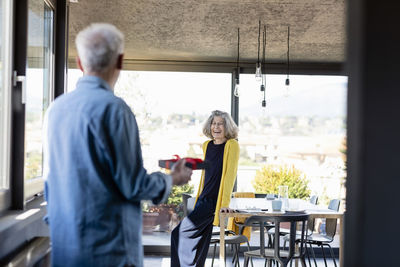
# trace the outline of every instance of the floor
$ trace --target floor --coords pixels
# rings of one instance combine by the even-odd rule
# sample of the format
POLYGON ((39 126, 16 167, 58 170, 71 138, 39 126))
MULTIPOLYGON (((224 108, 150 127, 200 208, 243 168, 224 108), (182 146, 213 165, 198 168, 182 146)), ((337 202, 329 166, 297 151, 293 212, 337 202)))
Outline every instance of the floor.
MULTIPOLYGON (((150 234, 143 234, 143 243, 145 246, 162 248, 164 248, 160 250, 164 253, 169 252, 170 238, 170 234, 167 232, 153 232, 150 234)), ((144 267, 170 267, 170 256, 159 256, 151 250, 147 249, 147 252, 144 261, 144 267)), ((259 239, 253 237, 257 237, 259 234, 257 230, 252 232, 253 238, 250 239, 250 246, 253 248, 259 246, 259 239)), ((264 260, 258 259, 253 259, 254 267, 264 267, 264 260)), ((338 249, 339 243, 339 238, 337 234, 334 241, 331 244, 333 248, 338 249)), ((335 266, 332 259, 328 255, 327 262, 327 267, 333 267, 335 266)), ((321 258, 317 258, 317 266, 325 266, 324 260, 321 258)), ((212 258, 208 257, 206 262, 205 267, 211 267, 212 258)), ((232 258, 228 256, 226 266, 231 267, 234 265, 230 262, 232 258)), ((214 261, 214 266, 219 267, 219 260, 217 257, 214 261)), ((243 266, 243 256, 240 259, 240 266, 243 266)), ((340 260, 336 259, 336 263, 338 264, 340 260)), ((312 260, 312 266, 315 266, 312 260)), ((307 262, 307 266, 309 266, 308 261, 307 262)), ((145 250, 146 253, 146 247, 145 250)))
MULTIPOLYGON (((170 267, 170 258, 168 257, 150 256, 145 256, 144 263, 144 267, 170 267)), ((264 261, 260 259, 254 259, 253 263, 255 267, 263 267, 264 265, 264 261)), ((328 258, 327 261, 327 266, 329 267, 333 267, 335 266, 332 260, 333 259, 328 258)), ((317 259, 317 266, 325 266, 323 259, 317 259)), ((208 257, 206 262, 205 267, 211 267, 211 265, 212 259, 208 257)), ((228 257, 226 267, 233 267, 233 264, 231 262, 231 258, 228 257)), ((215 258, 214 265, 216 267, 220 266, 219 265, 219 260, 215 258)), ((241 258, 240 261, 240 266, 243 266, 243 258, 241 258)), ((312 261, 312 266, 314 267, 315 266, 313 262, 312 261)), ((336 259, 336 260, 338 264, 338 259, 336 259)), ((307 265, 308 267, 308 263, 307 261, 307 265)), ((292 265, 295 266, 295 264, 292 265)), ((299 266, 301 266, 300 263, 299 266)))
MULTIPOLYGON (((169 246, 170 244, 170 233, 168 232, 153 232, 149 234, 143 234, 142 239, 143 237, 143 241, 142 241, 144 246, 169 246)), ((259 234, 257 230, 253 230, 255 231, 252 231, 252 237, 250 240, 250 246, 259 246, 259 237, 258 239, 259 234)), ((339 246, 339 234, 335 235, 334 241, 330 245, 334 248, 338 248, 339 246)))

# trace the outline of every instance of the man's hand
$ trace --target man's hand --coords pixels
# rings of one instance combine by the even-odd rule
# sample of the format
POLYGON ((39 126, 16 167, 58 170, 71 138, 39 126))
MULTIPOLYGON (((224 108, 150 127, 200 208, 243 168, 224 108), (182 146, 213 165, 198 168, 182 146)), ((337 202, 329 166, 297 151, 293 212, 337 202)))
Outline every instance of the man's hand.
POLYGON ((183 159, 179 160, 178 160, 173 166, 171 170, 172 181, 173 185, 182 185, 188 183, 188 182, 191 178, 192 173, 192 169, 185 166, 185 160, 183 159))

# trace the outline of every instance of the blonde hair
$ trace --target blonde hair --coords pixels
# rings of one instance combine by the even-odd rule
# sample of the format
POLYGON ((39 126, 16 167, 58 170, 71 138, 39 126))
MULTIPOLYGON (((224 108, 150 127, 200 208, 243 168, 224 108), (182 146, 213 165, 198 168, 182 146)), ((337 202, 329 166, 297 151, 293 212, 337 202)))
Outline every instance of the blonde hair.
POLYGON ((211 125, 215 117, 220 117, 223 119, 224 123, 225 133, 225 137, 228 139, 237 139, 239 130, 238 127, 230 115, 226 112, 225 112, 218 110, 214 110, 204 124, 203 129, 203 134, 211 139, 213 139, 213 137, 211 131, 211 125))

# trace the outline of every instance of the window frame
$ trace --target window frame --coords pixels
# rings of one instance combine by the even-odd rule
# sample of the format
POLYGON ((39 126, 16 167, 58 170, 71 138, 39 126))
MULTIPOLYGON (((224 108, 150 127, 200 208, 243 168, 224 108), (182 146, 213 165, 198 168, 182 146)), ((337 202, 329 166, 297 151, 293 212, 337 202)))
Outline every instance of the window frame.
POLYGON ((11 162, 10 158, 11 148, 11 110, 12 102, 11 98, 12 78, 11 69, 12 71, 13 51, 13 34, 14 30, 13 25, 14 13, 12 12, 14 0, 2 0, 3 7, 2 22, 2 50, 1 52, 4 57, 2 58, 3 68, 1 73, 2 77, 3 98, 1 99, 4 110, 1 120, 3 132, 0 148, 0 167, 0 176, 3 181, 1 181, 3 188, 0 189, 0 212, 8 209, 11 205, 11 194, 10 190, 11 182, 11 170, 10 166, 11 162))
MULTIPOLYGON (((50 42, 51 42, 50 46, 49 63, 49 82, 48 80, 49 87, 49 91, 44 93, 47 94, 48 98, 49 105, 54 99, 54 80, 55 58, 54 52, 55 50, 55 17, 56 11, 52 3, 46 0, 42 0, 44 5, 52 12, 52 22, 50 25, 50 33, 53 35, 49 37, 50 42)), ((25 201, 29 201, 38 195, 42 195, 44 187, 44 181, 42 176, 39 176, 26 181, 24 176, 24 197, 25 201)), ((47 96, 43 95, 43 99, 47 96)), ((25 164, 24 166, 24 173, 25 171, 25 164)), ((27 29, 29 31, 29 25, 27 29)), ((26 127, 25 129, 25 135, 26 133, 26 127)), ((42 155, 43 157, 43 150, 42 155)))

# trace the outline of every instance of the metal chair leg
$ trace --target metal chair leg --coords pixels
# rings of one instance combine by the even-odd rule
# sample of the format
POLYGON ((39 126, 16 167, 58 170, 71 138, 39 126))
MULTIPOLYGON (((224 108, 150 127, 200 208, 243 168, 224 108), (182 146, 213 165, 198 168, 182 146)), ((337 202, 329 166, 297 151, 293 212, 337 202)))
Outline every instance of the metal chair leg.
POLYGON ((308 248, 307 249, 307 244, 305 244, 305 249, 307 257, 309 264, 310 267, 311 267, 311 262, 310 257, 309 253, 310 255, 308 248))
MULTIPOLYGON (((306 264, 305 257, 301 257, 300 259, 301 261, 302 267, 306 267, 306 264)), ((311 267, 311 263, 310 266, 311 267)))
POLYGON ((272 236, 273 235, 267 234, 268 238, 268 242, 267 245, 268 243, 267 247, 271 247, 269 248, 273 247, 272 236))
POLYGON ((309 245, 311 249, 312 254, 315 266, 316 267, 317 267, 317 264, 314 250, 313 249, 312 244, 309 244, 309 245))
POLYGON ((245 255, 244 260, 244 267, 248 267, 249 257, 245 255))
MULTIPOLYGON (((236 244, 232 244, 231 249, 232 252, 233 250, 232 264, 236 263, 235 262, 236 256, 237 255, 236 244)), ((236 264, 235 265, 236 267, 236 264)))
POLYGON ((321 246, 321 248, 324 260, 325 266, 325 267, 329 267, 327 265, 326 256, 324 250, 323 244, 319 245, 321 246))
POLYGON ((214 245, 214 248, 212 260, 211 267, 213 267, 214 260, 216 252, 216 242, 214 245))
POLYGON ((224 263, 226 263, 226 253, 227 255, 226 251, 227 252, 226 248, 226 244, 224 244, 225 251, 224 249, 225 252, 224 255, 225 253, 224 258, 224 263))
MULTIPOLYGON (((248 251, 250 251, 250 246, 248 240, 247 243, 248 251)), ((253 262, 251 257, 250 260, 252 267, 254 267, 253 262)))
POLYGON ((336 261, 334 255, 332 247, 328 244, 325 244, 329 247, 331 255, 331 256, 334 262, 335 267, 337 267, 336 261))
POLYGON ((239 258, 239 254, 238 256, 239 251, 238 244, 235 244, 234 249, 234 258, 233 256, 234 262, 234 266, 236 267, 236 266, 240 267, 239 258))

